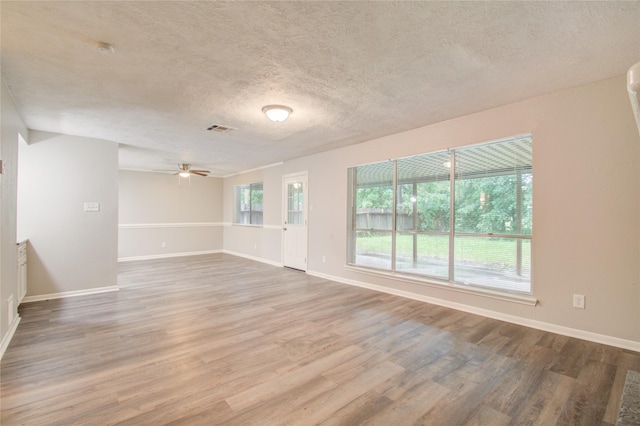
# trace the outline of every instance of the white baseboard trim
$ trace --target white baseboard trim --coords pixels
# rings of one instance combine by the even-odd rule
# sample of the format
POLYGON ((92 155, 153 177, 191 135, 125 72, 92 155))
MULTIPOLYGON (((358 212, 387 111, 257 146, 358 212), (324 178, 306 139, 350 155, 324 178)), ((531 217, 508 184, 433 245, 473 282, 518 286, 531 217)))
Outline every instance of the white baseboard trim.
POLYGON ((118 258, 118 262, 125 262, 169 258, 187 256, 223 253, 244 258, 278 267, 284 267, 283 263, 269 260, 262 258, 224 249, 218 249, 216 250, 211 250, 192 252, 184 252, 164 254, 128 257, 118 258))
POLYGON ((267 264, 278 267, 282 267, 284 266, 282 262, 278 262, 269 260, 262 258, 241 253, 228 250, 222 250, 223 253, 236 256, 245 258, 251 260, 267 264))
POLYGON ((58 299, 63 298, 96 294, 115 291, 119 290, 119 286, 106 286, 104 287, 88 289, 55 293, 31 296, 27 296, 23 299, 22 303, 27 303, 46 300, 58 299))
POLYGON ((148 260, 168 258, 199 255, 208 254, 215 254, 224 252, 220 249, 213 250, 209 250, 190 252, 183 252, 163 254, 150 255, 138 256, 126 257, 118 258, 118 262, 124 262, 144 260, 148 260))
POLYGON ((13 337, 16 331, 21 319, 20 315, 16 315, 9 329, 6 334, 3 338, 0 344, 0 360, 1 360, 13 337))
POLYGON ((458 303, 419 294, 354 280, 313 271, 307 271, 307 274, 332 281, 364 288, 424 302, 478 315, 511 323, 558 334, 630 350, 640 352, 640 342, 618 338, 540 321, 516 316, 458 303))

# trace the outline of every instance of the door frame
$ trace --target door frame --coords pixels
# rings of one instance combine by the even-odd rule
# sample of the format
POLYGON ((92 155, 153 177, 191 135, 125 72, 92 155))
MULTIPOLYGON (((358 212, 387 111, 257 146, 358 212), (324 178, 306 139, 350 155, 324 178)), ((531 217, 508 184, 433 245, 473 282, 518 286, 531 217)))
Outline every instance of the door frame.
POLYGON ((303 177, 306 183, 306 186, 303 191, 304 197, 303 203, 305 228, 304 231, 306 235, 305 260, 306 258, 304 272, 308 271, 309 255, 308 257, 309 249, 309 185, 308 170, 298 172, 290 173, 282 176, 282 200, 281 204, 282 208, 281 227, 281 232, 282 250, 281 255, 283 267, 286 267, 285 262, 285 237, 284 233, 285 223, 287 221, 288 205, 287 203, 288 199, 287 185, 286 181, 289 179, 299 177, 303 177))

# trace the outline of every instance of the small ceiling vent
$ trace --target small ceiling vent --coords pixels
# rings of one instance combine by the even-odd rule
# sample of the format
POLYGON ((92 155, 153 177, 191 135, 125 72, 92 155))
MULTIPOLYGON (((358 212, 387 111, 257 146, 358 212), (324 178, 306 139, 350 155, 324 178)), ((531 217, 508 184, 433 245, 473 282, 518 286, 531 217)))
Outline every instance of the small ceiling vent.
POLYGON ((213 124, 206 129, 206 130, 211 131, 213 131, 221 133, 226 133, 235 130, 234 128, 217 124, 213 124))

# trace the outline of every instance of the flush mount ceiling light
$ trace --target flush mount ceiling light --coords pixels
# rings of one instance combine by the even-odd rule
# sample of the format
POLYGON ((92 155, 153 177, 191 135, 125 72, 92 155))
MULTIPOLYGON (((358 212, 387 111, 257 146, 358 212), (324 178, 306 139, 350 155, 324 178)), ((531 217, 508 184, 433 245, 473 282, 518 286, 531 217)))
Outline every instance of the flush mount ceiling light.
POLYGON ((292 109, 286 106, 282 105, 267 105, 262 108, 262 112, 272 121, 276 122, 280 122, 285 121, 292 112, 292 109))

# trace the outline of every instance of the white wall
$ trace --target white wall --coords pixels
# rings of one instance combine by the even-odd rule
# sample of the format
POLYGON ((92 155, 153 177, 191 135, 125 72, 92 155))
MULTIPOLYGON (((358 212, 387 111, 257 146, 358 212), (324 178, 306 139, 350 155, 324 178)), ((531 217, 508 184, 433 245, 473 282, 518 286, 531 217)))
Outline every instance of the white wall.
POLYGON ((4 171, 0 178, 0 209, 1 213, 0 228, 0 358, 8 344, 18 319, 17 313, 18 297, 16 245, 17 234, 16 221, 17 200, 18 138, 20 134, 25 140, 28 136, 26 127, 20 116, 3 80, 2 79, 0 96, 1 100, 1 110, 0 157, 4 164, 4 171), (8 300, 13 299, 13 308, 9 311, 8 300))
POLYGON ((129 171, 119 171, 119 226, 118 259, 127 260, 221 251, 223 238, 222 223, 222 178, 192 176, 190 181, 182 178, 179 186, 178 177, 170 174, 129 171))
POLYGON ((20 166, 18 196, 18 234, 29 238, 28 261, 28 297, 82 291, 92 291, 117 286, 118 147, 116 143, 97 139, 31 131, 28 145, 20 148, 20 166), (100 212, 84 212, 84 202, 100 202, 100 212))
MULTIPOLYGON (((637 165, 640 158, 640 140, 629 103, 624 76, 534 98, 513 104, 356 145, 286 162, 281 167, 264 169, 227 179, 224 183, 224 214, 227 221, 232 216, 232 185, 259 180, 265 181, 265 218, 269 209, 270 224, 281 216, 281 175, 304 170, 309 172, 309 272, 342 280, 380 286, 394 292, 407 292, 422 298, 465 309, 575 335, 584 332, 587 338, 612 337, 616 343, 640 349, 640 169, 637 165), (496 299, 346 270, 347 170, 350 166, 498 139, 525 133, 533 133, 534 185, 533 286, 539 304, 534 307, 496 299), (572 293, 586 294, 586 310, 571 308, 572 293)), ((281 263, 281 232, 262 227, 244 233, 232 227, 225 230, 224 248, 281 263), (254 243, 269 240, 269 250, 255 253, 254 243)))

